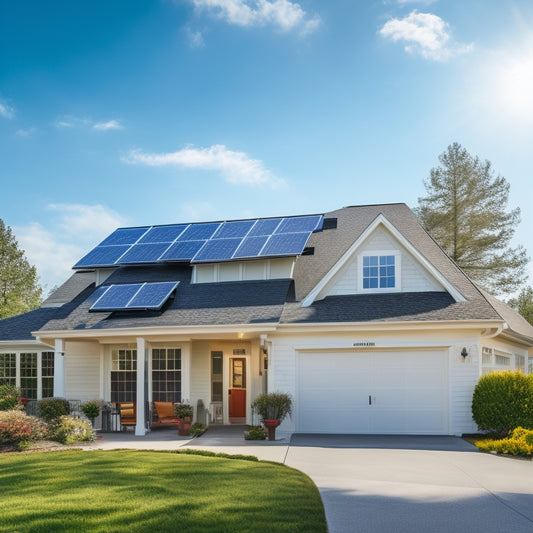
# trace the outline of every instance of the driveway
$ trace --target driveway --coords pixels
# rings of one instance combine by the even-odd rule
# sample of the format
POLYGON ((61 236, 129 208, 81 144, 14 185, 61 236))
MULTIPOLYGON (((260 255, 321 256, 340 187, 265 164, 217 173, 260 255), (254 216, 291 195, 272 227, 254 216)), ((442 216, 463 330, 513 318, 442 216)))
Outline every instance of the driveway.
POLYGON ((473 533, 533 533, 533 462, 482 453, 458 437, 422 437, 319 435, 293 435, 284 463, 308 474, 319 488, 325 507, 330 533, 432 533, 466 531, 473 533))

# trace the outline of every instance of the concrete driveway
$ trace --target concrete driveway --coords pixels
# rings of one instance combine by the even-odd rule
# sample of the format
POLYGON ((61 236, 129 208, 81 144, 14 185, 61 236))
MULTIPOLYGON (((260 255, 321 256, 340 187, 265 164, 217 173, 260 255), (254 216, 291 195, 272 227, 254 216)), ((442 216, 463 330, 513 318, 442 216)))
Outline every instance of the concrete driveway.
POLYGON ((284 463, 308 474, 319 488, 325 507, 330 533, 432 533, 466 531, 473 533, 533 533, 533 462, 481 453, 460 438, 446 437, 351 436, 341 435, 293 435, 284 463))

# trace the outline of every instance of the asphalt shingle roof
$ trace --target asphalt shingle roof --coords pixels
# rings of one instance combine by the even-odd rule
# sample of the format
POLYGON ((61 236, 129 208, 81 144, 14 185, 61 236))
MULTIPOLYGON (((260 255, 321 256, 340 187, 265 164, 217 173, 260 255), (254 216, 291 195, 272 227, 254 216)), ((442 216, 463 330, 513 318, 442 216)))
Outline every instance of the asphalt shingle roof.
POLYGON ((481 291, 443 251, 419 224, 416 217, 404 203, 348 207, 325 214, 325 218, 337 218, 337 227, 312 234, 306 246, 314 247, 314 254, 296 257, 293 279, 192 284, 191 279, 192 267, 187 264, 124 266, 117 268, 103 285, 126 283, 160 281, 180 281, 175 297, 168 302, 160 312, 88 312, 94 300, 94 273, 79 272, 73 276, 48 299, 44 304, 60 307, 45 307, 24 315, 0 321, 0 339, 30 339, 29 331, 95 330, 167 326, 232 325, 263 323, 278 324, 396 321, 451 321, 479 320, 506 321, 522 335, 533 339, 533 328, 514 311, 481 291), (465 297, 466 302, 456 302, 447 292, 426 292, 330 296, 316 301, 309 307, 302 307, 300 303, 380 214, 384 215, 414 248, 465 297))

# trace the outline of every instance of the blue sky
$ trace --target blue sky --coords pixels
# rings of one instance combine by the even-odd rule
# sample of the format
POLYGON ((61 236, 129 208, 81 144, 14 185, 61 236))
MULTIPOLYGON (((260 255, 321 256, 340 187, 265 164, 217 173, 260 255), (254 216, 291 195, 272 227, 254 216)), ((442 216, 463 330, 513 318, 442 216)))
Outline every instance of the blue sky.
POLYGON ((510 206, 522 208, 522 222, 514 240, 533 252, 533 211, 531 205, 533 156, 533 5, 529 0, 367 1, 269 0, 24 1, 0 3, 0 146, 1 218, 12 228, 30 260, 37 266, 45 292, 68 277, 72 265, 117 226, 324 212, 347 205, 404 202, 413 207, 424 193, 423 181, 448 145, 457 140, 472 154, 491 161, 496 172, 511 183, 510 206))

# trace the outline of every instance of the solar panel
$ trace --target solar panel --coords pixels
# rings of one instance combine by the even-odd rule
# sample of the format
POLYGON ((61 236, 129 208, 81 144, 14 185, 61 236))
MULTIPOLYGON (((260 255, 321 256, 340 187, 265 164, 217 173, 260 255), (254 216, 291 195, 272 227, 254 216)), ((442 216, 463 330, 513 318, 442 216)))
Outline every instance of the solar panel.
POLYGON ((116 230, 103 241, 101 242, 99 246, 112 245, 119 245, 134 244, 150 227, 139 227, 137 228, 121 228, 116 230))
POLYGON ((212 236, 219 227, 221 223, 200 223, 198 224, 192 224, 179 236, 179 241, 204 240, 211 238, 212 236))
POLYGON ((132 246, 124 255, 120 260, 120 264, 154 263, 156 263, 159 258, 169 247, 171 243, 152 243, 150 244, 137 244, 132 246))
POLYGON ((248 234, 247 236, 258 236, 269 235, 273 234, 276 229, 280 223, 284 219, 280 218, 275 218, 273 219, 261 219, 257 220, 255 224, 248 234))
POLYGON ((268 240, 269 236, 257 236, 253 237, 247 237, 243 239, 242 243, 236 251, 233 258, 249 258, 258 257, 264 245, 268 240))
POLYGON ((130 248, 130 245, 115 245, 111 246, 99 246, 95 248, 81 259, 73 268, 92 267, 100 266, 101 267, 114 265, 117 260, 130 248))
POLYGON ((161 308, 172 292, 177 286, 179 282, 158 282, 156 283, 146 283, 137 293, 127 305, 127 309, 150 309, 157 310, 161 308))
POLYGON ((121 228, 114 232, 75 265, 74 268, 93 268, 114 266, 124 264, 154 264, 167 261, 215 262, 236 259, 301 254, 307 240, 312 232, 322 229, 323 215, 310 215, 294 217, 184 224, 151 227, 121 228))
POLYGON ((176 288, 179 282, 173 281, 171 282, 137 283, 131 284, 113 285, 99 288, 93 295, 100 291, 101 295, 91 307, 89 311, 104 311, 137 310, 141 309, 152 310, 159 310, 169 298, 171 294, 176 288))
POLYGON ((195 241, 178 241, 171 246, 159 259, 161 261, 190 261, 197 253, 206 242, 206 240, 197 240, 195 241))
POLYGON ((142 285, 140 282, 136 284, 110 285, 109 287, 101 297, 91 306, 90 310, 97 310, 102 311, 120 309, 125 308, 128 303, 135 295, 142 285))
POLYGON ((286 233, 282 234, 272 235, 259 255, 262 257, 268 256, 291 255, 300 255, 302 252, 309 237, 309 233, 286 233))
POLYGON ((189 226, 186 224, 180 224, 182 225, 161 226, 157 226, 153 227, 140 239, 139 243, 171 243, 189 226))
POLYGON ((252 227, 256 221, 254 220, 245 220, 243 221, 235 221, 227 222, 223 223, 217 231, 212 238, 216 239, 244 237, 252 227))
POLYGON ((306 232, 310 233, 318 229, 322 222, 323 216, 321 215, 312 216, 292 217, 283 219, 283 220, 275 232, 276 234, 285 233, 291 233, 306 232))
POLYGON ((234 253, 240 244, 242 240, 241 238, 229 238, 225 239, 214 239, 208 240, 201 250, 194 256, 194 262, 223 261, 232 259, 234 253))

